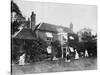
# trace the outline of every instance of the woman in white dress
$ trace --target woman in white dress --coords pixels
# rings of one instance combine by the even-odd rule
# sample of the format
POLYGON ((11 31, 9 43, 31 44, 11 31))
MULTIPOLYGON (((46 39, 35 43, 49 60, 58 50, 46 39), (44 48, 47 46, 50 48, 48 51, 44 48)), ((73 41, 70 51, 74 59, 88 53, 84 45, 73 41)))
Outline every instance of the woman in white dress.
POLYGON ((86 57, 90 56, 88 54, 88 52, 89 51, 85 50, 85 57, 86 57))
POLYGON ((19 58, 19 65, 25 65, 25 54, 26 53, 22 54, 19 58))
POLYGON ((79 55, 76 49, 75 50, 75 59, 79 59, 79 55))

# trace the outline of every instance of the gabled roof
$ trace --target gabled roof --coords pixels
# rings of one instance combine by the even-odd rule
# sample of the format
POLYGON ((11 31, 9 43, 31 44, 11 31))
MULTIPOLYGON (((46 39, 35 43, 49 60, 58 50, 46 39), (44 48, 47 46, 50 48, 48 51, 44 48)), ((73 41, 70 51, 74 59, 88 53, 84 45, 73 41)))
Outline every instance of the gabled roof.
POLYGON ((70 33, 74 33, 71 29, 66 27, 60 26, 55 25, 46 23, 40 23, 38 27, 36 28, 39 30, 47 31, 52 32, 58 33, 58 29, 61 28, 62 28, 64 32, 70 33))
POLYGON ((24 28, 19 31, 14 35, 13 34, 13 38, 22 39, 30 39, 31 40, 36 39, 35 36, 33 36, 32 30, 27 28, 24 28))

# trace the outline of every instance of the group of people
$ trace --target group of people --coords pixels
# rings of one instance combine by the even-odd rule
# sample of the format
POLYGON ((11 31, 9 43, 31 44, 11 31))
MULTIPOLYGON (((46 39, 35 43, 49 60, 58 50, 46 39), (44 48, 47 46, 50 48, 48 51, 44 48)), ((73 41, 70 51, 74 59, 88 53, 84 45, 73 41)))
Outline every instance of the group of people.
POLYGON ((71 60, 71 53, 74 53, 74 59, 79 59, 79 55, 76 49, 75 50, 71 47, 68 47, 66 50, 66 55, 65 62, 70 62, 71 60))
MULTIPOLYGON (((80 58, 80 56, 79 52, 75 49, 75 50, 71 47, 67 47, 65 53, 65 58, 64 56, 64 52, 62 52, 62 58, 66 59, 65 60, 65 62, 70 62, 71 60, 71 54, 72 52, 74 56, 74 60, 75 58, 76 60, 80 58)), ((90 56, 89 55, 87 50, 85 48, 85 52, 83 52, 83 56, 86 57, 90 56)), ((52 50, 51 47, 47 47, 47 50, 48 54, 52 54, 52 50)), ((60 59, 55 56, 54 55, 52 60, 58 60, 60 59)))
MULTIPOLYGON (((74 59, 78 60, 80 58, 79 55, 78 51, 75 49, 75 50, 71 47, 70 47, 66 49, 66 54, 64 60, 65 58, 65 62, 71 62, 71 59, 70 52, 74 53, 74 59)), ((25 58, 26 54, 24 52, 19 58, 18 63, 19 61, 19 65, 25 65, 25 58)), ((52 49, 49 45, 47 48, 47 50, 48 54, 52 54, 52 49)), ((87 57, 89 56, 88 52, 89 51, 85 50, 84 56, 87 57)), ((53 56, 53 60, 58 60, 60 59, 55 56, 53 56)))

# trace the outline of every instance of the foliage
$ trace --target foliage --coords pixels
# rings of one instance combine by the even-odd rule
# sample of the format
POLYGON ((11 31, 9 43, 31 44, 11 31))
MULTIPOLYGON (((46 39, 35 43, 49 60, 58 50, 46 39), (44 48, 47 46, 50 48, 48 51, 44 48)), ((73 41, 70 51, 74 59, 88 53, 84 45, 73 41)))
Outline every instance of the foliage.
POLYGON ((86 48, 89 53, 89 56, 93 56, 97 56, 97 40, 94 38, 98 37, 94 35, 88 35, 86 32, 82 34, 85 36, 82 36, 82 40, 83 40, 80 45, 80 42, 78 45, 78 50, 84 51, 86 48), (83 48, 83 49, 82 50, 82 48, 83 48), (92 54, 93 55, 91 55, 91 54, 92 54))
POLYGON ((20 44, 19 40, 15 39, 10 39, 12 40, 11 53, 11 59, 16 62, 17 61, 19 56, 20 56, 20 51, 19 46, 20 48, 20 44))
POLYGON ((16 40, 12 40, 14 41, 12 47, 12 56, 13 62, 15 59, 15 61, 19 60, 17 58, 21 55, 20 50, 20 45, 22 44, 18 43, 22 41, 22 43, 25 43, 22 49, 24 50, 22 51, 26 53, 26 59, 30 60, 31 62, 36 61, 38 61, 44 59, 46 55, 46 49, 47 45, 46 42, 40 39, 34 40, 35 41, 31 40, 20 40, 14 39, 16 40), (27 56, 30 56, 30 58, 27 58, 27 56))
POLYGON ((53 55, 57 57, 61 57, 61 51, 62 53, 61 49, 61 45, 59 41, 57 40, 51 43, 51 44, 53 48, 53 52, 54 54, 53 55))
POLYGON ((19 8, 16 3, 15 4, 12 0, 11 3, 11 13, 14 12, 16 12, 16 14, 21 14, 21 12, 19 8))
POLYGON ((92 56, 97 56, 97 41, 95 40, 90 40, 92 41, 85 42, 85 48, 89 51, 87 52, 92 53, 92 56))
POLYGON ((46 53, 46 49, 47 45, 46 42, 40 39, 36 40, 33 41, 31 39, 30 41, 28 40, 26 41, 26 45, 24 47, 26 51, 26 54, 30 56, 30 60, 32 61, 36 61, 41 60, 45 57, 43 55, 47 54, 46 53))
MULTIPOLYGON (((21 19, 23 19, 24 18, 19 8, 16 3, 15 4, 12 0, 11 3, 11 17, 12 17, 12 13, 15 12, 16 13, 14 17, 17 19, 13 22, 11 19, 11 32, 12 35, 17 31, 19 30, 18 27, 21 26, 21 19)), ((10 18, 12 19, 14 18, 10 18)))
POLYGON ((68 45, 71 47, 76 48, 76 47, 78 43, 78 35, 76 34, 68 34, 68 45), (69 38, 70 36, 74 37, 74 40, 72 40, 69 38))
POLYGON ((18 29, 18 28, 20 24, 18 23, 20 22, 14 21, 15 22, 11 23, 11 34, 13 34, 20 29, 18 29))

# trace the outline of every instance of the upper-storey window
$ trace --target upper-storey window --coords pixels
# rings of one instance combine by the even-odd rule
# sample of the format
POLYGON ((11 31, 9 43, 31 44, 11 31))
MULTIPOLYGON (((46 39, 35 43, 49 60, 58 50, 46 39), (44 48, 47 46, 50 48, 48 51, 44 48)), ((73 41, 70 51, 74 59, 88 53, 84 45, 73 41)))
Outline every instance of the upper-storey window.
POLYGON ((51 41, 53 37, 52 33, 48 32, 46 32, 47 40, 47 41, 51 41))

